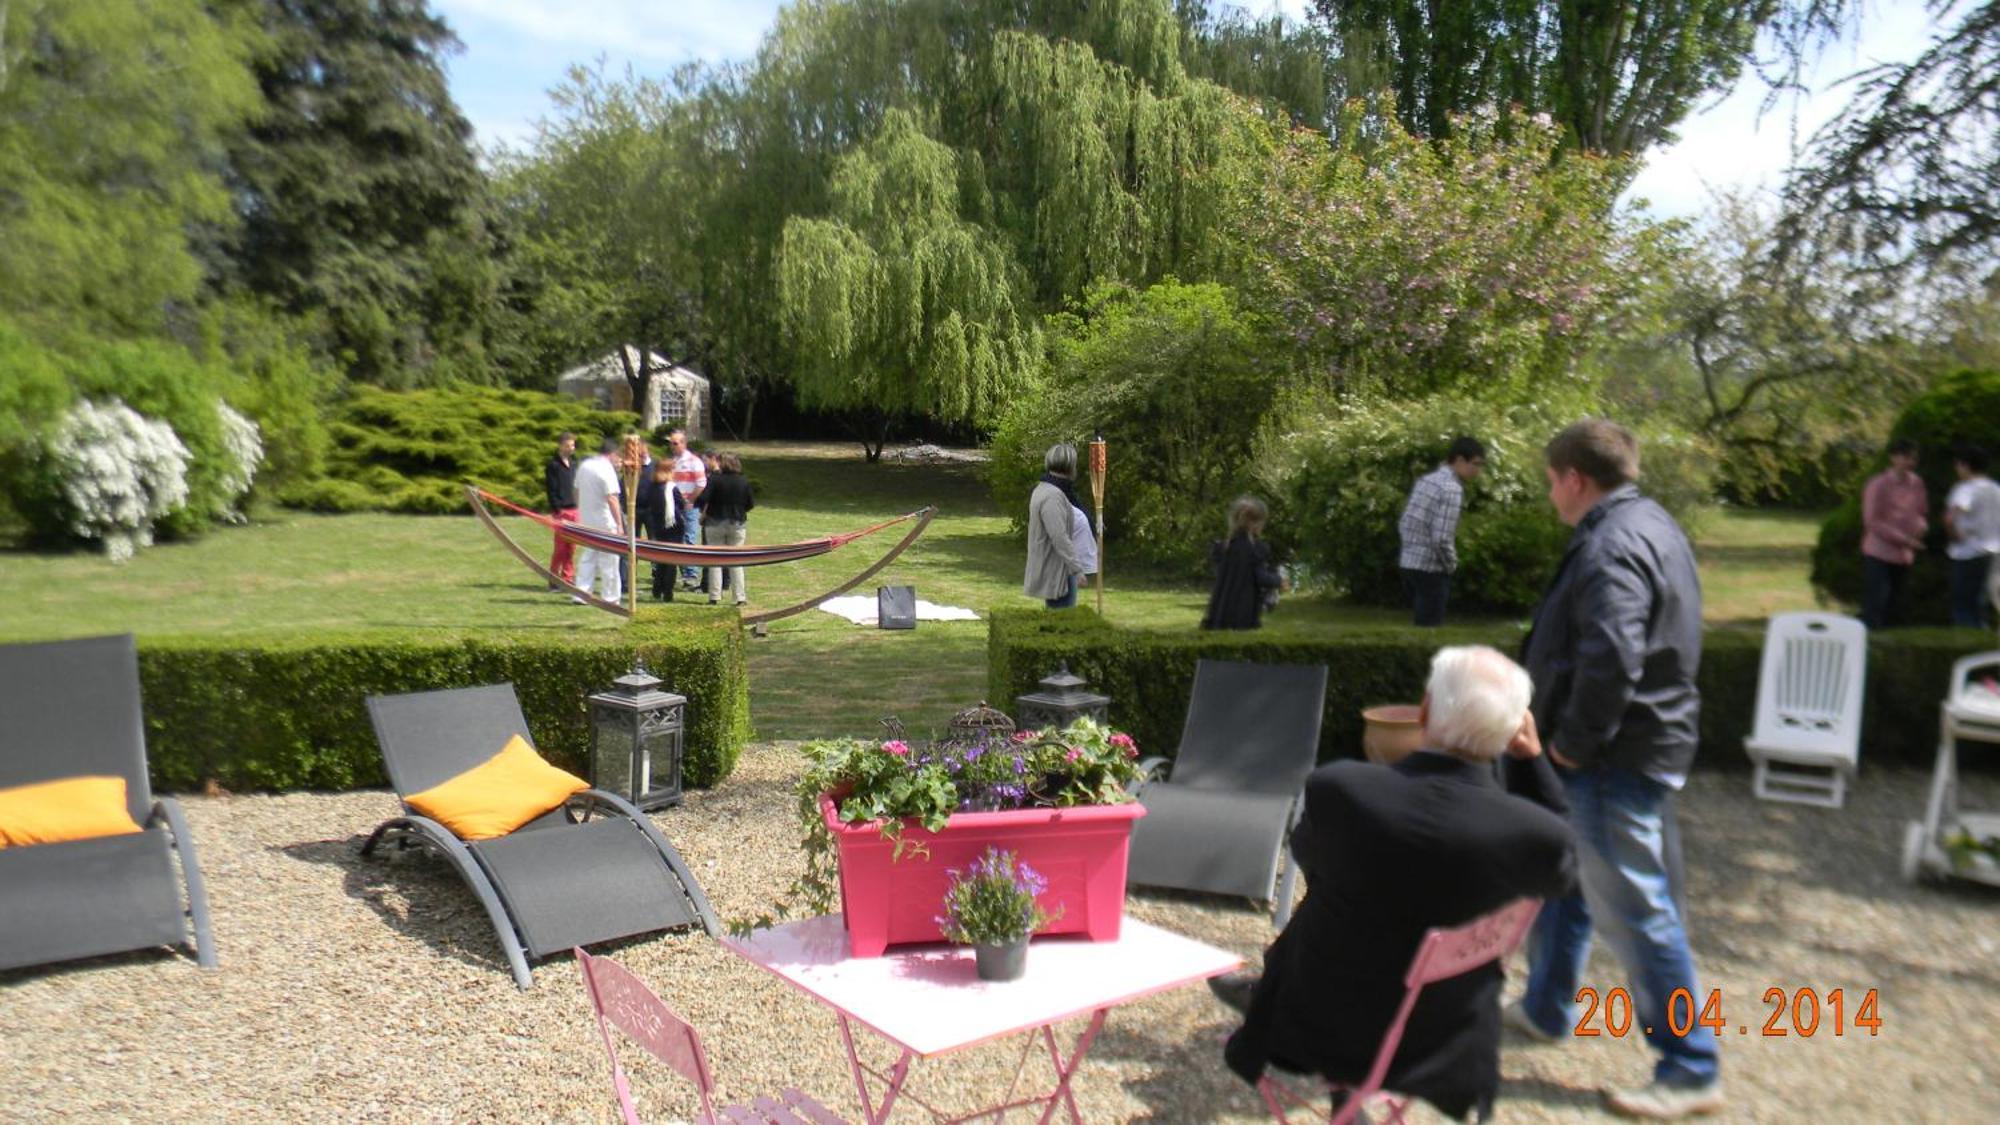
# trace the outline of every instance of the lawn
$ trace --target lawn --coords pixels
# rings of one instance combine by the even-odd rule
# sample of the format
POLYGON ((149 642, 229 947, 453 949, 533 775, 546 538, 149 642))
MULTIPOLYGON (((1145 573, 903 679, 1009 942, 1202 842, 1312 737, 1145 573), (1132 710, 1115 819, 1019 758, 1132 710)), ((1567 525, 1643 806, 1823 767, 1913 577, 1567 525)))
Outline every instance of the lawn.
MULTIPOLYGON (((38 639, 131 630, 142 634, 292 635, 310 632, 420 631, 447 634, 619 628, 619 620, 551 594, 468 517, 330 516, 271 510, 247 527, 223 529, 195 542, 161 545, 118 567, 92 555, 0 552, 0 639, 38 639)), ((759 489, 749 531, 754 542, 779 542, 856 529, 930 503, 940 510, 925 536, 867 585, 910 583, 925 600, 975 609, 1020 604, 1021 548, 971 465, 865 465, 856 446, 755 443, 734 446, 759 489)), ((979 622, 924 623, 912 633, 859 628, 819 612, 773 623, 768 637, 751 642, 753 720, 759 738, 790 738, 872 730, 878 718, 895 713, 918 732, 941 724, 954 710, 979 700, 985 689, 985 626, 979 622)), ((1815 517, 1722 511, 1706 520, 1699 541, 1709 617, 1717 622, 1742 622, 1814 603, 1805 579, 1815 517)), ((1184 577, 1124 568, 1114 552, 1108 560, 1107 615, 1120 622, 1193 629, 1205 605, 1205 589, 1184 577)), ((831 587, 881 555, 904 530, 898 526, 815 560, 750 570, 747 584, 756 607, 785 605, 831 587)), ((1350 607, 1326 599, 1294 598, 1272 620, 1272 628, 1305 630, 1402 618, 1398 611, 1350 607)), ((505 521, 510 533, 539 556, 547 539, 524 521, 505 521)), ((683 594, 675 612, 726 612, 683 594)))

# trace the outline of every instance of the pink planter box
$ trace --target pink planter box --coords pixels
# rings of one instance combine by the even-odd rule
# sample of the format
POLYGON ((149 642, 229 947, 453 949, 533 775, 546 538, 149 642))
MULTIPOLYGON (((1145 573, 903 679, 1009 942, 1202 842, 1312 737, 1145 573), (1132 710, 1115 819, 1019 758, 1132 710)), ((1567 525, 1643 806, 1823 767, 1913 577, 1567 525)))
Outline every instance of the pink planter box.
POLYGON ((991 845, 1008 850, 1048 879, 1048 888, 1037 900, 1051 915, 1060 907, 1063 913, 1038 934, 1084 933, 1093 941, 1117 940, 1123 913, 1131 824, 1146 812, 1140 803, 953 814, 942 831, 933 834, 914 821, 905 822, 903 858, 893 859, 896 843, 882 836, 880 820, 849 825, 838 821, 835 803, 823 795, 820 811, 837 845, 844 918, 852 957, 878 957, 889 945, 943 941, 936 921, 949 882, 948 869, 965 869, 991 845))

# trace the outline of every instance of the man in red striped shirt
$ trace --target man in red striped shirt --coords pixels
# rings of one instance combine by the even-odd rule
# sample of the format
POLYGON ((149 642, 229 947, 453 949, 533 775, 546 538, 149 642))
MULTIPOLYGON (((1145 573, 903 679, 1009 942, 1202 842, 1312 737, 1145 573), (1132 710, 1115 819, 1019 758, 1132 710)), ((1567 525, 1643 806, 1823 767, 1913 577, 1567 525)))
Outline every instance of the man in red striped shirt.
MULTIPOLYGON (((673 457, 672 483, 684 502, 680 509, 679 532, 682 543, 691 545, 700 541, 700 516, 695 506, 706 488, 706 468, 700 456, 689 450, 685 431, 676 427, 669 435, 673 457)), ((682 587, 689 590, 698 590, 701 576, 700 568, 685 566, 681 568, 682 587)))

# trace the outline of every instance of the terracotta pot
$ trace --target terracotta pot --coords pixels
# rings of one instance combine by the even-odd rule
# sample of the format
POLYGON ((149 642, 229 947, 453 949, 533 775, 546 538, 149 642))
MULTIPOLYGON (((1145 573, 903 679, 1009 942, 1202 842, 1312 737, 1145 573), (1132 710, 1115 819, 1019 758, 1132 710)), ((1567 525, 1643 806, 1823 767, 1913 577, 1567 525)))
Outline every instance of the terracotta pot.
POLYGON ((1422 747, 1422 728, 1419 721, 1420 708, 1416 705, 1381 705, 1362 710, 1364 725, 1363 746, 1368 760, 1380 764, 1392 764, 1422 747))

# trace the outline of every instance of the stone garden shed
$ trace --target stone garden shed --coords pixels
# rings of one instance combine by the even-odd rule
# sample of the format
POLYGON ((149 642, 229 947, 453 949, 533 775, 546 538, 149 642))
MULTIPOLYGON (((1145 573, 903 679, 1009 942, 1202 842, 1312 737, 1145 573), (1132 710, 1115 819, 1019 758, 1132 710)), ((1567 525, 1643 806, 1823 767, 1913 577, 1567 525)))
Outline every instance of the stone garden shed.
MULTIPOLYGON (((691 440, 706 440, 711 434, 712 394, 710 380, 692 369, 674 365, 654 352, 650 362, 655 372, 650 387, 649 401, 638 407, 633 406, 631 389, 618 353, 614 351, 559 375, 556 388, 558 394, 591 402, 603 410, 631 410, 640 414, 648 431, 664 424, 678 424, 687 431, 691 440)), ((638 367, 639 350, 627 344, 623 349, 634 370, 638 367)))

